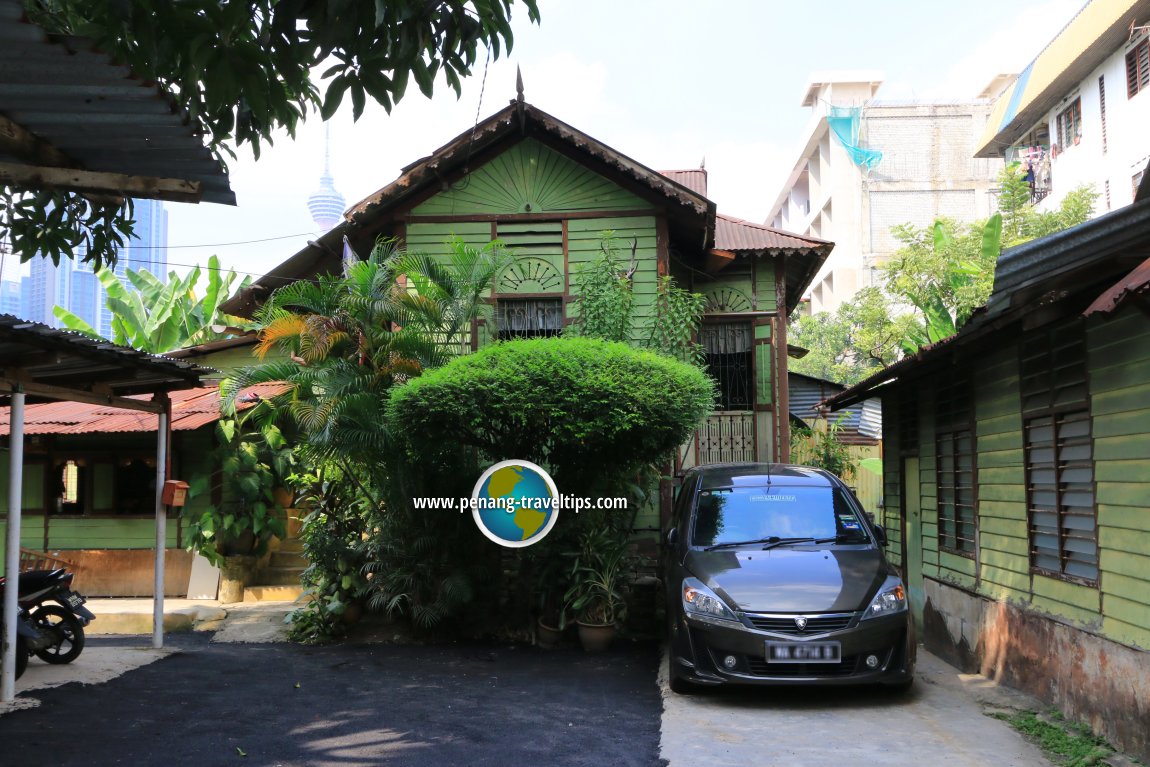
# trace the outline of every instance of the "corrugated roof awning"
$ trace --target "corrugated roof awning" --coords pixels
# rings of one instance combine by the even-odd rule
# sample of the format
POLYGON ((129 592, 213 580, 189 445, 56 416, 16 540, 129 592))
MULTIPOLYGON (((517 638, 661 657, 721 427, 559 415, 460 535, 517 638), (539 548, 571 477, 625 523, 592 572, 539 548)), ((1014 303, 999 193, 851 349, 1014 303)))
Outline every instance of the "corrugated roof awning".
POLYGON ((173 391, 197 386, 201 377, 216 371, 187 362, 148 353, 7 315, 0 314, 0 395, 21 388, 32 398, 41 397, 52 400, 67 399, 159 412, 159 408, 144 400, 132 399, 131 395, 173 391))
POLYGON ((19 0, 0 0, 0 181, 35 188, 56 188, 86 193, 187 202, 206 201, 234 205, 236 201, 224 167, 205 145, 197 125, 177 106, 175 100, 155 84, 138 79, 128 67, 115 63, 86 39, 52 35, 28 21, 19 0))

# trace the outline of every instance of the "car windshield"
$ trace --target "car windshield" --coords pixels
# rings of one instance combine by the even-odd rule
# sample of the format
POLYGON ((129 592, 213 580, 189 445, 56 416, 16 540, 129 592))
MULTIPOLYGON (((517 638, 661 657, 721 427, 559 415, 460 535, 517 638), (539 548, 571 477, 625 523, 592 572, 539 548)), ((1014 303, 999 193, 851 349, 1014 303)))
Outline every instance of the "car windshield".
POLYGON ((704 547, 742 542, 766 542, 791 539, 839 539, 865 541, 867 537, 855 507, 840 488, 772 485, 768 487, 744 487, 704 489, 699 495, 692 533, 691 545, 704 547))

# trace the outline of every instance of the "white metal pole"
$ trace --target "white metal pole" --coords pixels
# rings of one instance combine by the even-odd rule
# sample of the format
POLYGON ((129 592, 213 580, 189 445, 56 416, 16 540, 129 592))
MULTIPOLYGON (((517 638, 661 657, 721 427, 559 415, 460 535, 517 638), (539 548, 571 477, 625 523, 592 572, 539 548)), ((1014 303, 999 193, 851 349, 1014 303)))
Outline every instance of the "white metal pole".
POLYGON ((15 651, 19 564, 19 554, 22 519, 22 491, 25 393, 17 390, 12 392, 10 407, 9 464, 9 482, 5 564, 6 580, 3 603, 3 654, 0 669, 0 702, 11 702, 15 696, 15 651))
POLYGON ((163 647, 163 632, 166 531, 166 510, 162 500, 163 485, 166 479, 168 414, 164 411, 158 416, 158 428, 155 506, 156 522, 153 629, 153 647, 159 649, 163 647))

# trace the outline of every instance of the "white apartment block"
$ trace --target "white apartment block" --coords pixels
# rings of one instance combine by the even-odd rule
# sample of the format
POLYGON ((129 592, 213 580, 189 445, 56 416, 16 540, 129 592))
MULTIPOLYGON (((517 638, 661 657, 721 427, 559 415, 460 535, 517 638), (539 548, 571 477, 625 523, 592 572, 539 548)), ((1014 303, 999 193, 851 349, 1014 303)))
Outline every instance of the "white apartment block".
POLYGON ((967 222, 988 217, 995 207, 994 190, 1001 163, 973 157, 977 139, 982 136, 996 90, 1005 84, 998 78, 978 98, 962 101, 882 101, 875 98, 882 83, 882 75, 874 72, 813 73, 801 101, 812 113, 799 154, 766 219, 772 227, 835 242, 835 248, 811 285, 809 311, 833 311, 862 288, 876 283, 876 267, 899 247, 890 229, 903 222, 926 228, 940 215, 967 222))
POLYGON ((1084 7, 1005 91, 997 101, 977 150, 977 156, 1029 164, 1034 168, 1037 204, 1046 209, 1057 207, 1067 192, 1082 184, 1091 184, 1099 194, 1095 215, 1132 203, 1136 188, 1150 160, 1150 0, 1094 0, 1084 7))

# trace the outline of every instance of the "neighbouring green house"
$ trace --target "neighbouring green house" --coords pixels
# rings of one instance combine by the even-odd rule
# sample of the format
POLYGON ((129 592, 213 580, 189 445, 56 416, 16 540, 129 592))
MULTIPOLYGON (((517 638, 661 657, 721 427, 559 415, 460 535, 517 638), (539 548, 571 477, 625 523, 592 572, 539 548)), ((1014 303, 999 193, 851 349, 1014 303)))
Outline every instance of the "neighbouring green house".
MULTIPOLYGON (((25 410, 21 548, 48 553, 70 564, 77 573, 76 588, 91 596, 154 596, 153 563, 155 536, 155 495, 157 420, 154 415, 92 403, 64 401, 29 404, 25 410)), ((218 385, 213 381, 204 381, 210 385, 170 392, 169 477, 186 481, 218 471, 210 458, 216 446, 215 427, 221 416, 218 385)), ((171 508, 166 526, 165 596, 187 596, 193 565, 193 554, 186 550, 184 522, 179 509, 171 508)), ((261 396, 271 396, 281 389, 275 385, 259 385, 243 393, 238 409, 247 409, 261 396)), ((223 349, 238 348, 251 352, 249 340, 237 339, 201 346, 218 353, 223 349)), ((218 487, 210 494, 188 500, 189 512, 221 501, 218 487)), ((0 518, 7 517, 7 470, 0 474, 0 518)), ((10 408, 0 408, 0 439, 8 438, 10 408)), ((174 355, 188 359, 202 356, 190 350, 174 355)))
MULTIPOLYGON (((350 208, 339 223, 223 306, 230 313, 248 317, 272 290, 289 282, 341 271, 344 253, 367 254, 379 238, 395 238, 409 248, 447 256, 453 237, 479 247, 499 238, 517 257, 498 279, 492 296, 493 321, 476 323, 471 332, 472 349, 497 339, 557 335, 578 316, 575 271, 599 256, 603 232, 610 230, 630 260, 639 319, 651 318, 659 277, 670 274, 678 284, 707 296, 706 316, 700 339, 721 396, 717 410, 675 460, 678 474, 698 463, 743 460, 786 460, 789 444, 786 321, 833 245, 717 214, 715 204, 706 197, 706 170, 655 172, 520 99, 404 169, 400 177, 350 208)), ((672 484, 664 483, 661 501, 669 503, 672 484)))
POLYGON ((1150 758, 1150 262, 1150 184, 1144 181, 1133 204, 1076 227, 1008 250, 999 258, 993 292, 987 303, 957 335, 928 347, 827 401, 834 409, 877 396, 883 403, 885 510, 891 557, 901 564, 925 646, 962 667, 1030 692, 1145 760, 1150 758))

